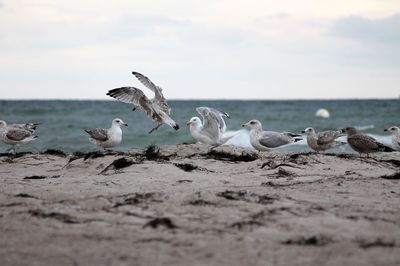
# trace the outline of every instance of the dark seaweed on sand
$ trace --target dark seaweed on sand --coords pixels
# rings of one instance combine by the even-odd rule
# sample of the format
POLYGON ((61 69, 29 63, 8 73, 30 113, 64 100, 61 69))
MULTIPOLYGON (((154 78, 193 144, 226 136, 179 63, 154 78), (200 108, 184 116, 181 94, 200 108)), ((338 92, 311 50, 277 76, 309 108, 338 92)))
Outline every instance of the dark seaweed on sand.
POLYGON ((45 154, 52 155, 56 156, 65 157, 68 155, 66 153, 60 150, 54 149, 48 149, 42 153, 45 154))
POLYGON ((166 217, 160 217, 151 220, 144 225, 143 228, 149 227, 153 228, 157 228, 161 226, 164 227, 168 229, 174 229, 178 227, 173 223, 171 219, 166 217))
POLYGON ((220 151, 213 149, 208 152, 208 153, 202 155, 206 158, 209 159, 213 159, 225 161, 240 162, 249 162, 257 160, 259 158, 256 154, 246 153, 248 152, 243 152, 240 154, 236 154, 223 151, 220 151))
POLYGON ((148 160, 153 161, 168 161, 170 157, 162 155, 160 152, 160 148, 156 145, 152 144, 152 145, 147 146, 143 153, 143 157, 148 160))
POLYGON ((135 163, 136 163, 133 159, 124 157, 120 158, 115 160, 100 172, 100 174, 102 174, 107 171, 111 169, 117 170, 128 167, 135 163))

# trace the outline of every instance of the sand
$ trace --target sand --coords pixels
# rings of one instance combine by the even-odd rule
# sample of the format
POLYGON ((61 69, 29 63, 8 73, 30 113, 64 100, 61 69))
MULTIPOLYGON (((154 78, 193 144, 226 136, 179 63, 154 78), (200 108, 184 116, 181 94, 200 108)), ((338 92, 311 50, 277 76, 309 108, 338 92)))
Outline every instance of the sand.
POLYGON ((249 154, 244 150, 227 147, 213 149, 199 145, 175 145, 146 151, 134 149, 128 153, 99 153, 68 155, 54 151, 38 154, 0 155, 0 265, 302 265, 400 265, 400 153, 375 154, 363 159, 354 154, 274 153, 261 153, 249 154))

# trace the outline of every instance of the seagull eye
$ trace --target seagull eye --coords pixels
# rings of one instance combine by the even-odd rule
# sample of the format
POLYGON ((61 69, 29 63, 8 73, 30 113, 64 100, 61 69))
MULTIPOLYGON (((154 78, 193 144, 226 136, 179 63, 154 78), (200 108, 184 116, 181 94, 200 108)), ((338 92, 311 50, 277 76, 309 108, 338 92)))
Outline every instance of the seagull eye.
POLYGON ((250 124, 254 125, 256 123, 253 121, 251 121, 250 124))

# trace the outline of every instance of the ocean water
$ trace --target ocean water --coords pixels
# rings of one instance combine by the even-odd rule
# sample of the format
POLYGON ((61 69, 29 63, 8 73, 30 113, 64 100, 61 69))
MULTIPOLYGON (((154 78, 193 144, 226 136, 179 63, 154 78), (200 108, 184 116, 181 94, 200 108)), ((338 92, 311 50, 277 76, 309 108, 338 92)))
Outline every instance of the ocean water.
MULTIPOLYGON (((330 129, 339 129, 350 125, 358 127, 365 133, 370 134, 385 143, 389 143, 389 136, 382 130, 389 126, 400 125, 400 100, 300 100, 274 101, 270 100, 260 101, 242 101, 234 100, 212 101, 181 100, 169 101, 172 111, 172 117, 180 126, 180 130, 176 131, 165 125, 151 134, 147 132, 155 126, 140 110, 132 111, 132 106, 112 100, 108 101, 74 101, 58 100, 46 101, 42 100, 14 101, 0 100, 0 118, 10 123, 35 122, 41 123, 38 132, 39 138, 35 141, 20 148, 19 151, 43 151, 47 149, 60 149, 68 152, 81 151, 93 151, 97 149, 93 144, 88 141, 88 136, 83 130, 84 128, 99 127, 109 128, 112 119, 118 117, 130 125, 123 129, 123 143, 114 150, 127 150, 131 148, 143 148, 151 144, 162 145, 186 143, 194 143, 185 122, 194 116, 199 116, 194 109, 199 106, 207 106, 217 108, 229 113, 231 118, 226 120, 228 130, 241 130, 241 125, 251 119, 259 119, 263 125, 264 130, 285 131, 299 133, 307 127, 312 126, 318 131, 330 129), (327 108, 332 117, 325 119, 315 117, 315 112, 320 108, 327 108)), ((309 151, 304 141, 295 145, 283 148, 283 150, 309 151)), ((7 148, 4 144, 0 144, 0 151, 4 152, 7 148)), ((345 147, 338 151, 350 151, 345 147)))

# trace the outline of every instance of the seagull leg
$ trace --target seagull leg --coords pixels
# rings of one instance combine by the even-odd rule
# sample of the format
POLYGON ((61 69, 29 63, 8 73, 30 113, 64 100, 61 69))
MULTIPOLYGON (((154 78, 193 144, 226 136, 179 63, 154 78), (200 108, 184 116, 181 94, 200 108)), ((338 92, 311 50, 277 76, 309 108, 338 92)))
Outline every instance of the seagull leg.
POLYGON ((158 124, 157 126, 149 131, 148 134, 150 134, 154 131, 158 129, 162 124, 158 124))

